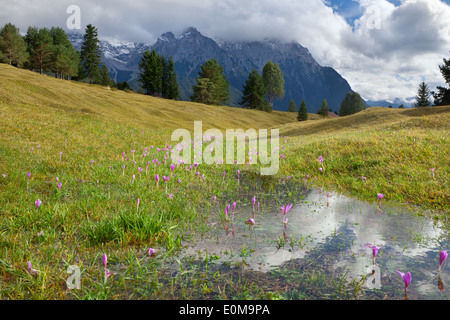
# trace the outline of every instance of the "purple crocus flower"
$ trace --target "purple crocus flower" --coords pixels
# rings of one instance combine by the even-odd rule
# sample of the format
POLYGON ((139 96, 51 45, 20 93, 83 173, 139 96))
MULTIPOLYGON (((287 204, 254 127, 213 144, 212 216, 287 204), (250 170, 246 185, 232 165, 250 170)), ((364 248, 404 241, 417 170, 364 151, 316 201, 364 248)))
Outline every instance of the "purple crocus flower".
POLYGON ((443 263, 447 258, 448 256, 448 252, 444 250, 440 252, 439 267, 439 272, 441 269, 441 267, 443 263))
POLYGON ((41 203, 42 203, 40 199, 38 199, 35 201, 36 209, 38 209, 40 207, 41 203))
POLYGON ((409 285, 411 283, 412 277, 410 272, 407 272, 406 276, 403 272, 397 271, 402 278, 404 282, 405 286, 405 294, 406 296, 406 292, 409 285))
POLYGON ((32 172, 28 172, 27 175, 28 179, 30 179, 31 173, 32 172))
POLYGON ((236 206, 236 202, 233 202, 232 209, 232 221, 234 218, 236 206))
POLYGON ((107 267, 107 256, 108 255, 104 254, 103 253, 102 260, 104 267, 104 273, 105 277, 104 282, 106 283, 107 280, 111 274, 111 273, 107 267))
POLYGON ((229 219, 228 218, 228 213, 230 209, 230 205, 228 204, 225 209, 225 218, 228 222, 229 219))
POLYGON ((156 254, 156 250, 153 248, 149 248, 148 253, 148 254, 150 257, 154 257, 156 254))
POLYGON ((364 246, 367 247, 372 248, 373 261, 375 264, 375 257, 376 257, 378 252, 380 248, 381 247, 378 247, 369 243, 364 246))
POLYGON ((39 273, 40 271, 33 268, 32 265, 31 261, 28 261, 27 264, 27 269, 29 273, 33 275, 34 274, 39 273))
POLYGON ((253 227, 255 225, 255 221, 254 218, 252 218, 248 219, 245 223, 251 225, 253 227))

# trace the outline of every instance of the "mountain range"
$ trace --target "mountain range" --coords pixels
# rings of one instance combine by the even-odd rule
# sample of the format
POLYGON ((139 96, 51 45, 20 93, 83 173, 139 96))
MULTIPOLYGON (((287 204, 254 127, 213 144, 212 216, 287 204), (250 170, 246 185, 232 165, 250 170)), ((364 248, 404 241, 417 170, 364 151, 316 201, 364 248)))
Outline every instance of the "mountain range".
MULTIPOLYGON (((264 66, 269 60, 278 63, 283 74, 285 82, 285 95, 283 100, 274 102, 273 110, 286 111, 291 99, 299 106, 304 98, 309 112, 317 113, 325 98, 331 110, 338 112, 342 101, 347 93, 352 91, 348 82, 337 72, 333 68, 319 65, 308 50, 296 42, 284 42, 273 39, 261 41, 245 42, 231 42, 215 40, 201 34, 197 29, 190 27, 179 35, 169 32, 163 33, 154 44, 121 42, 117 41, 101 40, 102 52, 102 62, 110 69, 111 78, 118 82, 126 81, 136 90, 139 86, 137 79, 139 61, 145 51, 155 49, 159 55, 173 58, 180 88, 180 100, 189 100, 202 64, 211 58, 215 58, 224 69, 224 73, 230 83, 230 106, 239 106, 239 102, 242 96, 242 89, 251 71, 255 69, 261 72, 264 66)), ((76 49, 80 49, 83 35, 74 33, 68 35, 76 49)))

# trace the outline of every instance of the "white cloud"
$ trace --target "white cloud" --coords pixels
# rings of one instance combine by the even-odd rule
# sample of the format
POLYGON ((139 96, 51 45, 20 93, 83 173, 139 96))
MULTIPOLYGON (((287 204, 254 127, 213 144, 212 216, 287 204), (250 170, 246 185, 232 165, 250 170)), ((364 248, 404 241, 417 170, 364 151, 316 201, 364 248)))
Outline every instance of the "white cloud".
POLYGON ((333 67, 347 79, 354 90, 358 91, 365 99, 378 100, 390 100, 414 96, 420 81, 425 80, 433 88, 444 83, 438 67, 444 57, 449 57, 450 41, 450 6, 438 0, 403 0, 398 7, 386 0, 357 0, 362 14, 353 26, 348 24, 345 13, 339 14, 332 7, 337 3, 331 0, 189 0, 113 1, 63 0, 58 1, 42 0, 0 0, 0 25, 11 21, 24 32, 28 26, 65 26, 68 15, 65 11, 69 5, 76 4, 81 8, 82 28, 90 23, 98 27, 101 36, 120 40, 152 43, 164 32, 171 31, 177 34, 189 26, 194 26, 206 36, 228 40, 261 40, 265 38, 282 38, 286 40, 296 40, 308 49, 320 64, 333 67))

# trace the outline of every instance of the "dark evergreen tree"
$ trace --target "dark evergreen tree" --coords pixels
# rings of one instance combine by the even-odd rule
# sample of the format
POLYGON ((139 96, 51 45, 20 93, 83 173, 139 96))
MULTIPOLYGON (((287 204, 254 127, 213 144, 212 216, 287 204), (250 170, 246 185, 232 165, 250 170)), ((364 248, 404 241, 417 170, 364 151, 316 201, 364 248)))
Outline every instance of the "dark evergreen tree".
POLYGON ((162 91, 162 85, 163 67, 161 57, 157 54, 154 48, 151 52, 148 50, 145 51, 141 60, 139 64, 139 71, 138 78, 141 83, 143 88, 147 94, 154 95, 159 95, 162 91))
POLYGON ((98 30, 92 25, 90 24, 86 26, 80 53, 82 75, 89 80, 89 83, 93 83, 95 79, 98 75, 101 62, 101 52, 100 41, 98 38, 98 30))
POLYGON ((319 113, 322 117, 328 117, 329 108, 326 100, 323 100, 319 113))
POLYGON ((58 27, 58 28, 53 27, 50 31, 53 41, 53 50, 51 66, 56 78, 65 78, 66 75, 68 80, 69 79, 78 75, 78 68, 80 61, 79 52, 74 48, 67 35, 63 29, 58 27))
POLYGON ((444 59, 443 58, 444 64, 439 66, 442 75, 449 88, 446 88, 441 86, 437 86, 437 88, 438 92, 432 92, 432 94, 434 98, 434 104, 438 106, 445 105, 450 105, 450 59, 444 59))
POLYGON ((0 30, 0 62, 4 62, 17 67, 22 67, 28 59, 27 48, 26 44, 22 36, 20 35, 19 30, 16 26, 10 23, 6 23, 0 30))
POLYGON ((38 70, 40 74, 49 71, 51 66, 53 51, 53 40, 49 30, 46 28, 38 29, 30 27, 25 38, 27 42, 28 49, 29 55, 29 68, 32 70, 38 70))
POLYGON ((110 72, 105 64, 102 64, 99 69, 98 75, 94 81, 95 84, 99 84, 103 86, 113 86, 114 82, 110 77, 110 72))
POLYGON ((177 74, 175 70, 175 67, 174 62, 172 57, 170 57, 164 66, 163 79, 163 83, 162 88, 163 92, 162 94, 164 98, 168 99, 177 100, 179 96, 179 87, 177 78, 177 74))
POLYGON ((431 93, 426 83, 422 82, 419 86, 418 92, 416 97, 416 101, 411 106, 415 108, 420 107, 428 107, 432 105, 431 98, 431 93))
POLYGON ((280 68, 278 64, 271 61, 268 61, 264 67, 262 73, 263 82, 265 86, 268 100, 271 107, 273 106, 274 99, 283 99, 285 93, 284 86, 284 78, 280 68))
POLYGON ((288 112, 297 112, 297 107, 294 101, 295 100, 291 100, 288 107, 288 112))
POLYGON ((122 82, 118 82, 116 85, 119 90, 130 91, 131 89, 131 88, 127 82, 128 81, 124 81, 122 82))
POLYGON ((210 59, 202 65, 196 85, 193 86, 193 94, 191 98, 192 101, 213 105, 218 105, 225 104, 229 99, 230 92, 229 91, 229 83, 223 73, 223 67, 219 65, 216 59, 210 59))
POLYGON ((306 121, 308 118, 308 114, 306 104, 304 100, 302 100, 301 105, 300 105, 297 117, 298 122, 299 121, 306 121))
POLYGON ((339 114, 340 116, 344 116, 353 114, 361 111, 365 109, 364 101, 362 99, 360 95, 356 92, 349 92, 343 100, 340 107, 339 114))
POLYGON ((242 91, 243 95, 241 100, 240 105, 245 108, 257 109, 261 110, 268 111, 268 105, 265 99, 266 92, 264 84, 261 76, 258 71, 255 69, 250 72, 249 76, 244 85, 242 91))

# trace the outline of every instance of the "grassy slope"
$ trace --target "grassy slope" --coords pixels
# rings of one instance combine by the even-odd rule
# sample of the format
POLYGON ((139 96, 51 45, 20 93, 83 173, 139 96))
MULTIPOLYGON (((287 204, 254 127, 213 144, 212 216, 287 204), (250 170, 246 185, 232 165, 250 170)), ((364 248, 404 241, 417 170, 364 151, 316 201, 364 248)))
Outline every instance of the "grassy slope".
MULTIPOLYGON (((424 204, 439 208, 447 208, 449 167, 448 162, 448 151, 449 107, 425 109, 403 109, 371 108, 355 115, 340 118, 320 119, 319 115, 309 114, 312 121, 296 122, 296 113, 274 112, 270 114, 264 112, 221 106, 209 106, 187 102, 172 101, 109 89, 103 87, 59 80, 0 64, 0 115, 2 119, 0 136, 5 148, 14 149, 18 145, 30 147, 45 143, 51 152, 59 153, 61 141, 69 139, 74 147, 89 145, 95 142, 97 148, 102 143, 117 143, 117 138, 125 142, 126 138, 117 136, 117 132, 143 132, 156 142, 170 139, 171 132, 177 128, 192 129, 195 120, 203 121, 203 129, 216 128, 223 130, 227 128, 280 128, 280 134, 291 138, 295 145, 285 146, 290 151, 286 166, 279 171, 283 174, 301 176, 316 171, 315 160, 320 154, 334 160, 333 175, 322 175, 321 183, 371 199, 374 193, 383 192, 390 198, 417 204, 424 204), (376 178, 376 184, 369 188, 359 186, 358 178, 364 175, 376 178), (431 168, 436 168, 436 178, 432 184, 429 180, 431 168)), ((1 163, 0 170, 6 171, 6 163, 1 163)))

